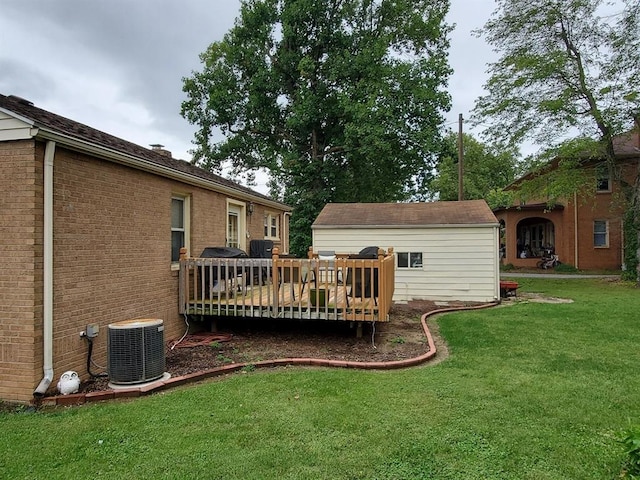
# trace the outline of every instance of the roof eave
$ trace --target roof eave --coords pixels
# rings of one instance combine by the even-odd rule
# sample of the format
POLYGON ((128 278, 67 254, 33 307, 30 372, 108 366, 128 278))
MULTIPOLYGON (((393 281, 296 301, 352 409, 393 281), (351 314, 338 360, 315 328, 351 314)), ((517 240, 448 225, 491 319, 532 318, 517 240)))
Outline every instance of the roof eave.
POLYGON ((467 228, 490 227, 499 227, 499 222, 491 222, 489 223, 457 224, 436 224, 414 225, 344 225, 340 224, 330 225, 326 224, 318 225, 312 225, 312 229, 333 229, 337 228, 344 229, 361 229, 365 228, 372 229, 424 229, 447 228, 467 228))
MULTIPOLYGON (((54 141, 75 150, 96 155, 114 162, 185 183, 232 196, 239 199, 255 202, 273 208, 290 211, 291 208, 279 202, 238 190, 211 180, 204 179, 187 173, 178 171, 165 166, 97 144, 66 135, 46 127, 40 127, 32 134, 37 138, 54 141)), ((10 114, 16 116, 15 112, 10 114)))

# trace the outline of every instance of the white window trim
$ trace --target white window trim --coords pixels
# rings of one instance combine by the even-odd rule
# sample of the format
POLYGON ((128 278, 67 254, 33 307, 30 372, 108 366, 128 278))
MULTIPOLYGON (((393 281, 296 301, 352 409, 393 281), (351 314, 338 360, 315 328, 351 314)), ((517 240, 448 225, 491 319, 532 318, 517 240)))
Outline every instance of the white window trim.
POLYGON ((610 247, 610 234, 609 221, 607 220, 599 220, 595 219, 593 223, 594 244, 593 247, 597 249, 605 249, 610 247), (604 222, 605 226, 605 244, 603 245, 596 245, 595 243, 596 227, 596 222, 604 222))
POLYGON ((240 201, 228 198, 226 204, 225 227, 224 225, 225 242, 227 242, 229 213, 232 208, 239 210, 238 227, 238 238, 239 248, 246 251, 247 241, 247 223, 246 219, 247 211, 247 206, 245 202, 240 201))
POLYGON ((397 265, 397 269, 404 270, 424 270, 424 253, 417 251, 404 251, 400 252, 394 252, 399 259, 399 255, 403 254, 407 254, 408 256, 407 260, 409 265, 405 267, 406 266, 400 266, 398 261, 397 265), (420 254, 423 263, 419 266, 411 266, 411 258, 412 254, 420 254))
MULTIPOLYGON (((187 249, 187 256, 190 256, 190 246, 191 242, 190 238, 191 226, 191 199, 190 195, 186 194, 179 194, 175 193, 171 195, 171 200, 175 199, 183 201, 183 219, 184 241, 185 245, 184 245, 187 249)), ((179 261, 171 261, 171 270, 179 270, 179 261)), ((175 231, 171 225, 171 232, 175 231)))
POLYGON ((267 233, 264 237, 265 239, 276 240, 280 240, 281 234, 281 218, 279 214, 275 212, 265 212, 264 217, 266 220, 267 233), (271 235, 272 222, 275 218, 276 224, 276 235, 274 236, 271 235))

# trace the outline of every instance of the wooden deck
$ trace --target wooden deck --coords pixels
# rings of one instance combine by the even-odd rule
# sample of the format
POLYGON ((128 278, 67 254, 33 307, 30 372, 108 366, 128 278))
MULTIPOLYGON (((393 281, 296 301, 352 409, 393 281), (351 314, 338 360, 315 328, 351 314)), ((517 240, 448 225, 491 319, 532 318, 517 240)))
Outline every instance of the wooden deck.
POLYGON ((279 258, 277 251, 271 259, 182 258, 180 262, 180 313, 199 316, 203 315, 217 317, 239 316, 246 317, 298 319, 361 321, 387 321, 394 287, 395 259, 392 250, 388 253, 380 252, 377 259, 357 259, 340 256, 334 260, 320 260, 312 254, 310 259, 279 258))

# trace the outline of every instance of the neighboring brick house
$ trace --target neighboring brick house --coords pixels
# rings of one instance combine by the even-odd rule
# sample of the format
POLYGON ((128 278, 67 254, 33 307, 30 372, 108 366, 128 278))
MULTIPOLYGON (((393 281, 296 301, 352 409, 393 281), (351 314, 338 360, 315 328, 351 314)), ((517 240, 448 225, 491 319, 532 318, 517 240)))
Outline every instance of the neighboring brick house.
MULTIPOLYGON (((599 162, 588 162, 585 166, 593 175, 593 191, 582 195, 578 194, 550 206, 545 199, 539 199, 515 206, 493 210, 503 228, 502 241, 505 253, 501 262, 519 267, 535 267, 547 247, 553 249, 562 263, 569 264, 583 270, 606 269, 616 270, 623 267, 623 219, 624 205, 620 182, 610 178, 605 169, 596 167, 599 162)), ((622 179, 630 185, 634 184, 640 160, 640 135, 635 131, 615 138, 614 147, 622 179)))
POLYGON ((2 234, 0 238, 3 266, 0 275, 0 399, 25 402, 46 389, 51 379, 51 391, 64 370, 76 370, 82 378, 87 379, 87 342, 79 335, 90 323, 100 326, 93 357, 98 364, 105 365, 107 324, 135 318, 163 318, 166 340, 182 336, 186 325, 178 313, 178 253, 183 244, 196 257, 207 246, 233 246, 247 250, 249 239, 270 239, 285 253, 288 249, 288 223, 289 207, 255 191, 174 158, 159 146, 147 149, 38 108, 20 98, 0 95, 0 197, 2 234))

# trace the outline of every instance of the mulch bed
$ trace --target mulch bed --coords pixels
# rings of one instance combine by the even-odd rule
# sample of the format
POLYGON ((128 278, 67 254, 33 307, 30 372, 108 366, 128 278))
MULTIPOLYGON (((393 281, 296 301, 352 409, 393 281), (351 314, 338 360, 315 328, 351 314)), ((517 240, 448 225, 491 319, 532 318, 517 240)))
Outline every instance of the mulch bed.
MULTIPOLYGON (((187 335, 178 345, 175 338, 167 342, 166 369, 172 376, 181 376, 235 363, 247 363, 284 358, 310 358, 365 362, 382 362, 407 359, 419 356, 428 350, 428 345, 419 320, 423 314, 443 307, 429 301, 413 301, 405 305, 395 304, 392 308, 389 322, 364 325, 362 338, 357 338, 355 329, 351 322, 299 321, 231 318, 217 320, 217 333, 209 333, 209 325, 195 323, 190 330, 201 329, 199 333, 187 335)), ((105 377, 83 382, 80 391, 84 393, 108 389, 108 381, 105 377)), ((446 350, 437 338, 439 359, 446 350)), ((463 303, 450 303, 449 306, 463 306, 463 303)))

